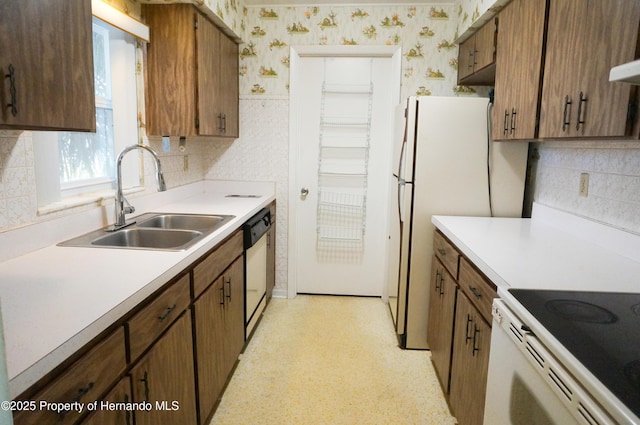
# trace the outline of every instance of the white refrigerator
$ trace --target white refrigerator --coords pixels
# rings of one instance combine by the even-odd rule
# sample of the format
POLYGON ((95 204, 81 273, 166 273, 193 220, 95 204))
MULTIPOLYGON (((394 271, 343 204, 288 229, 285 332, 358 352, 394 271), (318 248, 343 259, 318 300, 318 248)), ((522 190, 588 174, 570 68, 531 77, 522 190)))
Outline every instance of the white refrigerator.
POLYGON ((411 97, 397 108, 394 138, 394 167, 391 183, 388 273, 388 292, 389 304, 400 345, 408 349, 428 349, 427 334, 430 276, 433 251, 432 244, 434 228, 431 222, 431 215, 448 215, 521 217, 522 211, 528 151, 528 142, 489 142, 489 99, 476 97, 428 97, 411 97))

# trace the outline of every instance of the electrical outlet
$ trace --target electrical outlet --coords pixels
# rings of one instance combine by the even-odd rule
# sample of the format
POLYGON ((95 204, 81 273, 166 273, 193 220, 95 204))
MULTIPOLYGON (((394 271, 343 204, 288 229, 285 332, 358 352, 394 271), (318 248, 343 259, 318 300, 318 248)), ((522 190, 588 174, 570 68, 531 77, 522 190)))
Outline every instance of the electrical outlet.
POLYGON ((589 179, 589 174, 587 173, 581 173, 580 177, 579 194, 579 195, 583 197, 587 197, 588 195, 589 179))

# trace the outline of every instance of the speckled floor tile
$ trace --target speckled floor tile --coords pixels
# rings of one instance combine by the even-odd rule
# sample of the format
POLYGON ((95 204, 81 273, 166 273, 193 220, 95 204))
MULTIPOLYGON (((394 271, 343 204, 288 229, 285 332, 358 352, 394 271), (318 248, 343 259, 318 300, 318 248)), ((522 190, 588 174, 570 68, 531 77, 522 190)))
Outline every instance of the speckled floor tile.
POLYGON ((456 424, 455 418, 450 415, 429 358, 429 352, 398 349, 387 305, 379 299, 323 296, 299 296, 291 300, 273 299, 241 359, 210 425, 286 425, 395 424, 438 425, 456 424))

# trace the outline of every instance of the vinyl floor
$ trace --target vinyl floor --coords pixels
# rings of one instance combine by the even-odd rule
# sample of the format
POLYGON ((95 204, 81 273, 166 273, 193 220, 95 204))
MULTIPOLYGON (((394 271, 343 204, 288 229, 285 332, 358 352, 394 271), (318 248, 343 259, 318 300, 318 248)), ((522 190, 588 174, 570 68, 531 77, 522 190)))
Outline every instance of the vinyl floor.
POLYGON ((435 425, 456 424, 455 419, 450 414, 431 364, 428 351, 401 350, 398 346, 387 305, 377 298, 368 298, 300 295, 291 300, 273 299, 267 308, 261 322, 243 354, 210 425, 307 425, 356 425, 398 424, 435 425))

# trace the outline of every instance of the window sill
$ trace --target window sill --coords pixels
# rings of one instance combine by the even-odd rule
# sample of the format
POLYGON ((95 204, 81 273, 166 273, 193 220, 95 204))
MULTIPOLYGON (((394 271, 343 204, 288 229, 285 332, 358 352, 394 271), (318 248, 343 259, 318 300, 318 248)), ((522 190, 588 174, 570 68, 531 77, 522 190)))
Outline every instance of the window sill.
MULTIPOLYGON (((110 189, 108 190, 98 191, 82 195, 67 197, 59 201, 53 203, 38 207, 37 214, 39 216, 43 216, 76 208, 90 206, 90 205, 101 206, 105 205, 105 200, 111 203, 114 197, 114 190, 110 189)), ((125 195, 138 192, 142 192, 146 189, 143 187, 136 187, 124 191, 125 195)))

